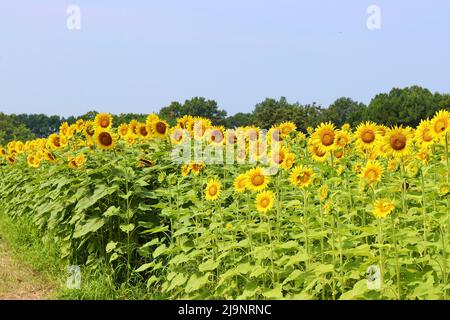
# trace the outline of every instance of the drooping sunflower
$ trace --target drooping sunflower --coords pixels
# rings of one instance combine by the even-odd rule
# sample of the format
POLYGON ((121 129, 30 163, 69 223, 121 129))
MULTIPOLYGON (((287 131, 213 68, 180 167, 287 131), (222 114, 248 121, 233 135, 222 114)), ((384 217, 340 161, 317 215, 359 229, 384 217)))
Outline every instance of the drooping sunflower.
POLYGON ((313 159, 318 162, 323 162, 327 160, 329 153, 330 152, 325 152, 320 149, 319 148, 319 147, 315 145, 310 143, 308 146, 308 150, 313 159))
POLYGON ((303 165, 299 165, 299 166, 294 167, 291 172, 289 178, 290 183, 295 186, 300 188, 304 188, 310 185, 312 178, 314 174, 312 169, 304 166, 303 165))
POLYGON ((386 218, 395 208, 395 206, 392 201, 384 199, 377 199, 374 204, 373 214, 377 219, 386 218))
POLYGON ((56 157, 50 150, 46 149, 44 149, 44 156, 46 161, 53 163, 57 162, 57 158, 56 157))
POLYGON ((411 150, 411 146, 413 142, 414 137, 414 133, 410 127, 401 127, 395 126, 387 131, 385 136, 383 138, 383 144, 385 145, 385 149, 388 154, 396 158, 401 158, 409 154, 411 150))
POLYGON ((215 179, 212 179, 208 181, 206 186, 205 189, 205 199, 209 201, 214 201, 218 199, 220 195, 221 191, 221 182, 215 179))
POLYGON ((443 136, 450 131, 450 113, 445 110, 441 110, 436 113, 431 122, 434 134, 437 138, 439 138, 443 136))
POLYGON ((55 133, 52 133, 48 138, 48 146, 53 149, 57 149, 61 147, 61 140, 59 135, 55 133))
POLYGON ((336 134, 334 125, 330 122, 325 123, 321 123, 316 129, 312 135, 310 140, 312 144, 316 146, 320 151, 325 152, 332 151, 335 147, 335 140, 336 134))
POLYGON ((421 148, 425 148, 432 144, 433 144, 433 127, 431 121, 427 119, 428 120, 422 120, 415 130, 415 139, 416 145, 420 147, 421 148))
POLYGON ((85 164, 86 160, 84 154, 80 154, 74 157, 69 157, 68 160, 69 167, 76 169, 81 167, 85 164))
POLYGON ((116 140, 117 140, 114 134, 107 130, 96 130, 94 137, 95 144, 101 149, 104 150, 109 150, 113 149, 116 145, 116 140))
POLYGON ((383 175, 383 170, 379 162, 375 160, 369 160, 359 175, 360 178, 372 185, 377 182, 381 181, 382 173, 383 175))
POLYGON ((75 124, 76 130, 79 133, 83 132, 84 126, 84 120, 82 119, 78 119, 75 124))
POLYGON ((256 167, 256 168, 249 170, 246 174, 248 179, 248 183, 247 185, 248 189, 252 190, 257 192, 262 190, 265 189, 270 181, 270 179, 265 173, 261 167, 256 167))
POLYGON ((356 146, 362 151, 369 151, 373 149, 379 138, 379 127, 373 122, 368 121, 357 126, 354 136, 356 140, 356 146))
POLYGON ((259 212, 265 213, 270 210, 273 206, 275 199, 274 193, 272 191, 268 190, 257 194, 256 199, 256 207, 259 212))
POLYGON ((243 193, 247 188, 248 182, 249 184, 248 177, 246 174, 241 174, 237 176, 234 181, 234 187, 235 191, 239 193, 243 193))
POLYGON ((168 134, 169 130, 169 126, 167 122, 163 120, 158 120, 153 122, 152 122, 150 127, 154 137, 161 139, 165 138, 168 134))
POLYGON ((189 164, 184 164, 181 168, 181 173, 183 177, 184 177, 188 176, 191 170, 191 168, 189 164))

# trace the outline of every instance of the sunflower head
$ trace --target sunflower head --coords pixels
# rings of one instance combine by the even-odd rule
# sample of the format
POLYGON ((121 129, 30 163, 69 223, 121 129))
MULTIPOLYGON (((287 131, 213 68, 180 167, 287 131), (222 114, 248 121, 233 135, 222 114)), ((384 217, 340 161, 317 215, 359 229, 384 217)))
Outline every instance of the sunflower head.
POLYGON ((309 143, 308 148, 310 154, 315 161, 319 162, 323 162, 327 160, 329 153, 330 152, 326 152, 321 149, 316 145, 311 143, 309 143))
POLYGON ((191 170, 191 168, 189 164, 184 164, 181 168, 181 173, 183 177, 184 177, 188 176, 191 170))
POLYGON ((205 199, 209 201, 214 201, 218 199, 220 195, 221 191, 221 185, 220 181, 213 179, 212 179, 208 181, 206 186, 205 189, 205 199))
POLYGON ((273 206, 275 199, 274 193, 272 191, 268 190, 269 191, 264 191, 257 194, 256 199, 256 207, 259 212, 265 213, 270 210, 273 206))
POLYGON ((168 134, 169 130, 169 126, 167 122, 159 119, 151 123, 151 130, 153 134, 154 137, 161 139, 165 138, 168 134))
POLYGON ((356 140, 356 145, 361 151, 365 151, 372 150, 377 142, 380 136, 379 127, 373 122, 367 121, 369 122, 362 123, 357 127, 354 136, 356 140))
POLYGON ((395 206, 392 201, 384 199, 377 199, 374 204, 373 214, 376 218, 380 219, 385 218, 395 209, 395 206))
POLYGON ((383 138, 383 143, 385 147, 386 152, 394 157, 399 158, 403 157, 409 154, 411 150, 411 145, 413 141, 414 135, 413 130, 409 127, 404 128, 396 126, 396 127, 389 129, 386 134, 383 138))
POLYGON ((150 113, 146 118, 146 124, 150 126, 151 126, 152 123, 159 120, 159 116, 158 115, 154 113, 150 113))
POLYGON ((381 181, 383 170, 379 162, 375 160, 369 160, 359 175, 361 179, 372 185, 377 182, 381 181))
POLYGON ((435 135, 437 136, 444 135, 450 130, 450 113, 446 110, 439 110, 435 115, 431 122, 432 127, 435 135))
POLYGON ((243 193, 247 188, 249 182, 248 180, 248 176, 245 174, 241 174, 235 178, 234 183, 234 187, 235 191, 239 193, 243 193))
POLYGON ((124 123, 122 124, 118 127, 118 130, 117 130, 120 137, 125 138, 128 134, 130 132, 130 128, 129 128, 128 124, 124 123))
POLYGON ((331 122, 326 123, 322 123, 317 127, 315 131, 312 135, 310 140, 312 144, 316 146, 320 150, 323 152, 327 152, 335 148, 335 144, 336 132, 334 126, 331 122))
POLYGON ((286 122, 284 122, 278 125, 278 127, 280 130, 281 135, 283 138, 288 136, 290 133, 295 131, 296 130, 296 126, 295 123, 288 121, 286 122))
POLYGON ((69 157, 68 160, 69 167, 74 168, 72 169, 77 169, 81 167, 85 164, 86 160, 84 154, 80 154, 74 157, 69 157))
POLYGON ((190 165, 191 171, 196 175, 198 175, 205 166, 205 163, 203 162, 192 162, 190 165))
POLYGON ((428 120, 422 120, 415 130, 415 139, 416 145, 422 148, 426 147, 432 144, 434 139, 434 133, 431 121, 427 119, 428 120))
POLYGON ((247 187, 251 190, 257 192, 262 190, 265 189, 270 181, 269 177, 267 176, 261 167, 257 167, 255 168, 250 170, 246 173, 248 181, 247 187))
POLYGON ((312 169, 304 166, 303 165, 299 165, 299 166, 294 167, 291 171, 289 178, 290 183, 294 186, 301 188, 305 188, 309 186, 311 184, 312 180, 314 174, 312 169))
POLYGON ((105 129, 110 129, 112 126, 112 115, 108 113, 101 113, 97 114, 94 120, 94 124, 95 128, 102 129, 107 130, 105 129))
POLYGON ((105 150, 111 150, 115 148, 116 144, 116 139, 115 135, 108 130, 96 130, 94 138, 95 143, 100 149, 105 150))
POLYGON ((140 123, 137 128, 138 135, 142 140, 146 140, 149 139, 151 132, 151 131, 148 125, 143 123, 140 123))
POLYGON ((76 130, 79 133, 83 132, 84 128, 84 126, 85 124, 83 119, 78 119, 75 124, 76 130))

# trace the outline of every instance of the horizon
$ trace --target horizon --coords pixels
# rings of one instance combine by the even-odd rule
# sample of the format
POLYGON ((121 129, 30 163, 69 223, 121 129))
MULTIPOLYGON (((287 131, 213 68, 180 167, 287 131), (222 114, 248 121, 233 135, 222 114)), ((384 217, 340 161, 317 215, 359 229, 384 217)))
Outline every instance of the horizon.
POLYGON ((325 108, 340 97, 347 97, 367 105, 377 93, 387 93, 394 87, 401 88, 417 85, 439 93, 449 93, 450 62, 446 57, 450 44, 444 40, 450 27, 450 3, 437 0, 425 3, 402 0, 392 3, 386 0, 372 1, 347 0, 343 4, 328 0, 311 3, 304 1, 262 1, 250 0, 244 3, 234 0, 218 4, 203 0, 195 0, 188 3, 156 0, 148 3, 133 0, 126 3, 78 0, 70 1, 43 0, 37 3, 27 0, 4 0, 0 5, 0 28, 6 31, 0 49, 0 111, 6 114, 40 114, 76 117, 92 110, 100 112, 149 114, 169 105, 173 101, 181 102, 196 96, 212 99, 230 116, 239 112, 250 113, 256 104, 269 97, 307 104, 317 103, 325 108), (367 24, 372 14, 369 9, 372 4, 379 6, 380 28, 369 29, 367 24), (69 29, 68 24, 76 12, 68 9, 74 4, 80 9, 79 28, 69 29))

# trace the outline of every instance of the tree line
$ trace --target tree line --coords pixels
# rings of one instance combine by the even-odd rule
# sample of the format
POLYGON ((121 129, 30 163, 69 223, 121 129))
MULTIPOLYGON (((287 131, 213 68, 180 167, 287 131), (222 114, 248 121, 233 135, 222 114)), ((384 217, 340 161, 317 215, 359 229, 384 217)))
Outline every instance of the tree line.
MULTIPOLYGON (((187 115, 206 117, 212 120, 213 124, 231 128, 252 125, 267 129, 276 124, 285 121, 291 121, 295 123, 298 129, 305 132, 308 126, 314 127, 323 122, 332 121, 337 127, 347 123, 353 126, 364 121, 372 121, 390 126, 394 125, 415 126, 422 120, 432 116, 438 110, 443 109, 450 110, 450 94, 434 93, 427 89, 417 86, 402 88, 394 88, 388 93, 382 93, 375 96, 368 105, 346 97, 341 97, 325 108, 315 103, 310 104, 290 103, 284 96, 279 99, 268 98, 261 102, 256 104, 252 112, 246 113, 241 112, 228 116, 225 110, 220 109, 216 101, 207 99, 203 97, 195 97, 184 102, 173 102, 159 111, 159 116, 174 126, 177 118, 187 115)), ((42 114, 17 114, 7 115, 0 112, 0 145, 12 140, 25 140, 36 138, 46 137, 50 134, 58 131, 60 125, 64 122, 73 123, 79 118, 86 120, 93 119, 98 112, 91 111, 81 116, 76 118, 72 116, 67 118, 55 115, 49 116, 42 114)), ((113 116, 113 120, 116 125, 127 123, 133 119, 144 122, 147 114, 122 113, 113 116)))

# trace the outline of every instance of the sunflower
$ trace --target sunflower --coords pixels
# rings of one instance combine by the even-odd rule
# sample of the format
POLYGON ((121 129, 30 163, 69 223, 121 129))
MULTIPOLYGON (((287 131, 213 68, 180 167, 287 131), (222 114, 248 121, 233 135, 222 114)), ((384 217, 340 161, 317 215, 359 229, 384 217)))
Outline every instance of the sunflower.
POLYGON ((120 137, 125 138, 128 134, 130 131, 130 129, 128 125, 124 123, 119 126, 117 131, 120 136, 120 137))
POLYGON ((8 163, 12 165, 15 164, 16 160, 15 156, 11 154, 10 154, 6 156, 6 161, 7 159, 8 163))
POLYGON ((169 131, 169 126, 167 122, 163 120, 158 120, 151 123, 150 127, 154 137, 159 138, 161 139, 166 137, 169 131))
POLYGON ((29 154, 27 157, 27 162, 29 166, 29 167, 34 168, 38 168, 40 164, 40 160, 33 154, 29 154))
POLYGON ((86 137, 90 138, 94 136, 95 132, 95 129, 93 123, 90 121, 86 121, 84 125, 84 131, 83 131, 86 137))
POLYGON ((173 144, 178 144, 182 142, 184 138, 185 135, 188 135, 188 131, 187 133, 186 129, 182 129, 179 127, 173 127, 170 131, 170 139, 173 144))
POLYGON ((146 124, 150 126, 151 126, 151 124, 159 120, 159 116, 158 115, 154 113, 150 113, 146 118, 146 124))
POLYGON ((61 147, 61 140, 59 135, 55 133, 52 133, 48 138, 48 146, 53 149, 57 149, 61 147))
POLYGON ((346 123, 345 123, 341 126, 341 130, 344 131, 349 132, 351 129, 350 124, 346 123))
POLYGON ((334 142, 336 146, 340 148, 344 148, 350 141, 350 135, 347 131, 343 130, 341 130, 336 132, 335 140, 334 142))
POLYGON ((314 174, 312 169, 307 167, 302 166, 304 165, 300 165, 295 167, 294 167, 291 172, 289 178, 290 183, 295 186, 302 188, 309 186, 312 180, 312 178, 314 174))
POLYGON ((286 137, 292 132, 296 130, 296 126, 295 123, 287 121, 288 122, 284 122, 278 125, 278 127, 280 130, 281 135, 282 137, 286 137))
POLYGON ((386 218, 395 208, 395 206, 392 201, 384 199, 377 199, 374 204, 373 214, 377 219, 386 218))
POLYGON ((205 166, 206 165, 202 162, 192 162, 190 165, 191 171, 196 175, 198 175, 200 172, 205 166))
POLYGON ((438 138, 446 134, 450 129, 450 114, 448 111, 444 110, 439 110, 435 115, 431 122, 434 134, 437 138, 438 138))
POLYGON ((335 147, 335 140, 336 134, 334 126, 330 121, 326 123, 322 123, 317 127, 315 131, 312 135, 310 140, 312 144, 316 146, 320 151, 325 152, 332 151, 335 147))
POLYGON ((111 128, 112 126, 112 118, 111 114, 107 113, 100 113, 96 115, 94 121, 94 127, 99 129, 103 129, 106 130, 111 128))
POLYGON ((425 148, 433 143, 433 127, 431 121, 427 119, 428 120, 422 120, 415 130, 415 140, 417 145, 422 148, 425 148))
POLYGON ((246 173, 248 179, 248 183, 247 186, 250 190, 255 191, 257 192, 262 190, 265 189, 270 181, 269 177, 265 175, 262 168, 258 167, 255 168, 250 170, 246 173))
POLYGON ((69 167, 76 169, 81 167, 85 164, 86 160, 84 154, 80 154, 75 157, 69 157, 68 160, 69 167))
POLYGON ((178 119, 177 120, 177 124, 181 129, 185 129, 188 130, 192 129, 192 127, 193 117, 189 115, 186 115, 178 119))
POLYGON ((360 178, 372 185, 373 184, 380 181, 383 173, 383 169, 378 161, 369 160, 366 165, 362 170, 360 174, 359 175, 360 178))
POLYGON ((183 177, 184 177, 188 176, 191 170, 191 168, 189 164, 184 164, 181 169, 181 173, 183 177))
POLYGON ((138 133, 138 129, 137 131, 139 123, 137 120, 134 119, 130 121, 129 126, 130 131, 129 135, 131 133, 135 135, 139 134, 138 133))
POLYGON ((100 149, 105 150, 109 150, 114 149, 114 148, 116 144, 116 139, 115 137, 110 131, 106 130, 96 130, 94 138, 94 140, 96 144, 100 149))
POLYGON ((274 194, 273 192, 269 190, 270 191, 264 191, 256 195, 256 207, 259 212, 265 213, 270 210, 273 206, 275 199, 274 194))
POLYGON ((25 146, 23 142, 21 141, 17 141, 15 145, 15 151, 19 154, 23 153, 25 150, 25 146))
POLYGON ((53 163, 57 162, 57 158, 56 157, 50 150, 46 149, 44 149, 44 154, 45 160, 53 163))
POLYGON ((140 123, 137 128, 138 135, 141 139, 145 140, 149 138, 151 133, 151 132, 148 125, 146 124, 140 123))
POLYGON ((328 195, 329 189, 327 185, 322 185, 319 189, 318 191, 319 199, 322 201, 328 198, 328 195))
POLYGON ((220 145, 224 143, 224 128, 222 127, 212 127, 207 130, 207 132, 206 136, 208 137, 208 141, 209 143, 213 143, 217 145, 220 145))
POLYGON ((314 160, 318 162, 323 162, 327 160, 329 153, 327 152, 325 152, 318 148, 319 147, 310 143, 308 147, 309 152, 314 160))
POLYGON ((285 147, 281 147, 271 151, 269 155, 270 161, 276 165, 280 165, 281 166, 286 159, 287 155, 289 152, 289 150, 285 147))
POLYGON ((354 136, 356 140, 356 146, 362 151, 367 151, 373 149, 375 145, 378 140, 379 134, 379 128, 374 122, 370 122, 361 123, 356 129, 354 136))
POLYGON ((385 147, 386 152, 396 158, 400 158, 405 156, 409 154, 411 150, 411 145, 413 141, 414 135, 413 130, 409 127, 404 128, 396 126, 387 131, 385 136, 383 138, 383 143, 385 147))
POLYGON ((84 126, 85 124, 83 119, 78 119, 75 124, 76 130, 79 133, 83 132, 84 126))
POLYGON ((0 147, 0 156, 2 157, 6 157, 7 154, 6 149, 5 149, 2 147, 0 147))
POLYGON ((235 178, 234 183, 234 187, 235 191, 239 193, 243 193, 247 188, 248 182, 249 184, 248 177, 246 174, 241 174, 235 178))
POLYGON ((282 163, 281 166, 284 170, 290 170, 294 164, 295 160, 295 156, 294 154, 289 152, 290 153, 287 153, 286 157, 282 163))
POLYGON ((218 199, 220 195, 221 191, 221 185, 220 181, 213 179, 212 179, 208 181, 206 186, 205 189, 205 196, 206 200, 210 201, 214 201, 218 199))
POLYGON ((69 124, 66 122, 64 122, 60 125, 59 130, 60 135, 66 136, 68 132, 69 128, 69 124))

